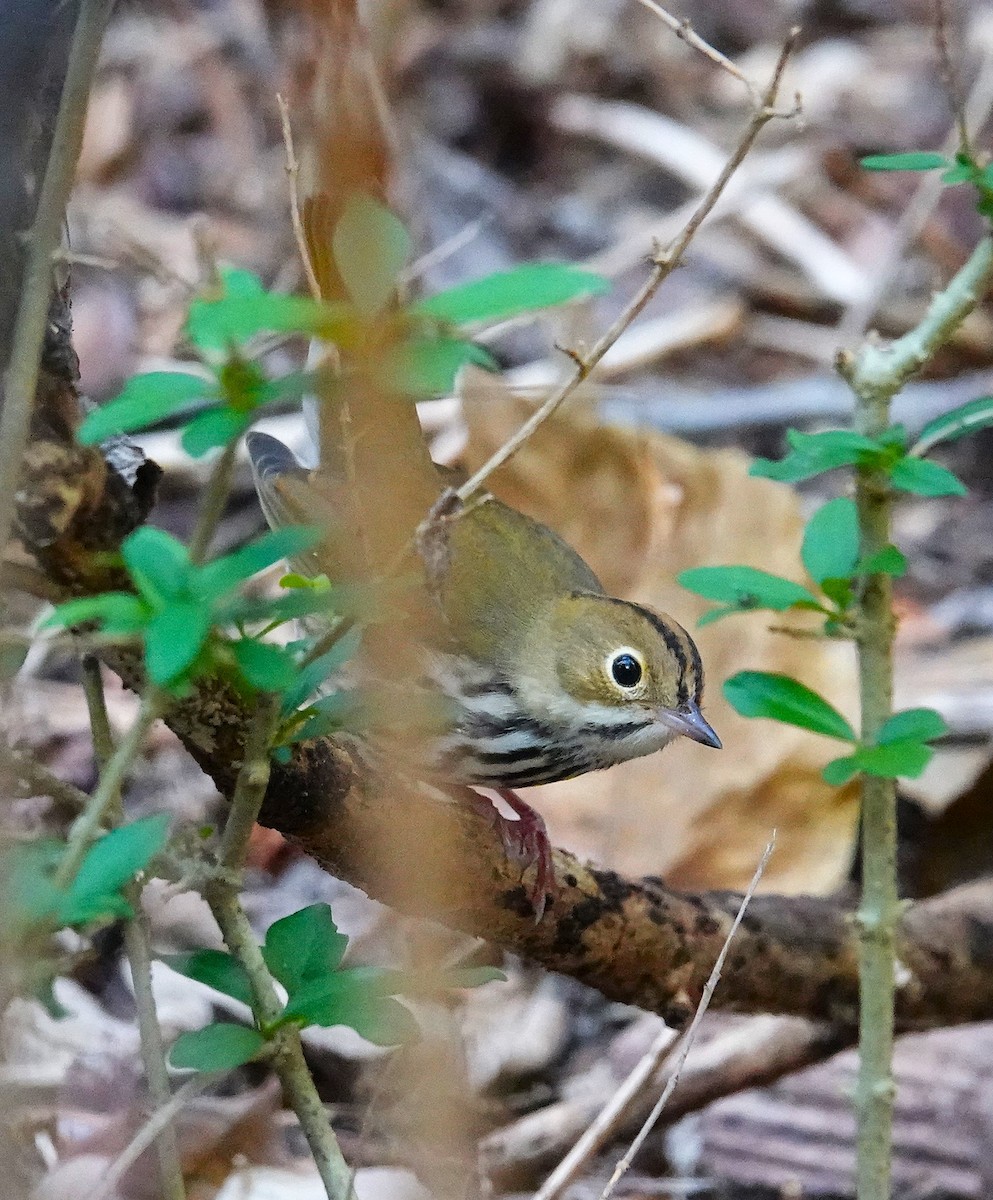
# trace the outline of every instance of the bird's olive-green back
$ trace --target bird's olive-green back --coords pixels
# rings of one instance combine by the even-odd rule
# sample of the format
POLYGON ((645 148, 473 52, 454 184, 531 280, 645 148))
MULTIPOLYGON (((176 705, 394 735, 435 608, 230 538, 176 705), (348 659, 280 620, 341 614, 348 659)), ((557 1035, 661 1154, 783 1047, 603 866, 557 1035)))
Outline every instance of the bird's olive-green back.
POLYGON ((555 602, 574 592, 602 594, 603 588, 594 573, 576 552, 547 527, 492 498, 469 504, 461 514, 449 519, 446 560, 435 590, 453 642, 478 660, 505 666, 514 656, 533 621, 541 618, 555 602))

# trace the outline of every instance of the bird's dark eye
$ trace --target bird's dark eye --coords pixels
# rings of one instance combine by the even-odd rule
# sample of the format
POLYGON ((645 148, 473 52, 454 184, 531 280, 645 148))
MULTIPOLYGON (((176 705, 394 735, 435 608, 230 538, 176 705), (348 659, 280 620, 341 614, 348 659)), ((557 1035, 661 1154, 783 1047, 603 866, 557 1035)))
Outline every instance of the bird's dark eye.
POLYGON ((610 669, 613 680, 621 687, 628 688, 636 686, 642 678, 642 666, 632 654, 623 652, 616 655, 611 662, 610 669))

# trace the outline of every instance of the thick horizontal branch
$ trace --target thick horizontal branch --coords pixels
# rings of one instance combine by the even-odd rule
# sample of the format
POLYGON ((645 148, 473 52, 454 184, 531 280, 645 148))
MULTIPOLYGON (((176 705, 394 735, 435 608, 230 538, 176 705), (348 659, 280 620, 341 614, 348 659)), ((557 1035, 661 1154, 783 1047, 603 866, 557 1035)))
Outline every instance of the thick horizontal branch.
MULTIPOLYGON (((536 925, 516 865, 507 858, 498 832, 477 809, 394 792, 367 797, 359 786, 342 793, 341 755, 318 744, 274 776, 262 820, 291 837, 332 872, 400 910, 433 917, 585 983, 609 997, 657 1013, 676 1025, 691 1016, 742 898, 733 892, 675 893, 655 879, 632 879, 583 863, 562 849, 553 852, 558 889, 536 925), (419 863, 418 886, 412 887, 410 863, 419 863), (368 847, 380 849, 372 862, 368 847)), ((712 1006, 732 1011, 782 1013, 845 1026, 855 1021, 858 994, 856 938, 851 913, 835 901, 818 897, 759 895, 752 900, 727 962, 712 1006)), ((898 1021, 902 1030, 951 1024, 993 1017, 993 896, 988 888, 975 885, 907 908, 899 937, 898 1021)))
MULTIPOLYGON (((580 861, 563 849, 553 851, 557 887, 540 922, 536 923, 519 867, 507 854, 498 829, 477 806, 445 802, 399 787, 391 790, 360 785, 347 751, 328 738, 304 744, 289 764, 275 766, 260 820, 293 841, 331 872, 405 914, 430 917, 592 986, 608 997, 655 1012, 677 1026, 691 1016, 741 901, 739 892, 673 892, 656 878, 631 879, 580 861)), ((760 895, 753 898, 732 947, 712 1007, 737 1012, 786 1014, 845 1027, 855 1023, 858 992, 856 935, 851 911, 836 900, 823 897, 760 895)), ((906 907, 899 931, 898 1025, 904 1031, 993 1018, 993 890, 976 883, 906 907)), ((221 685, 210 681, 170 712, 168 722, 223 793, 231 791, 248 717, 241 701, 221 685)), ((130 685, 140 683, 134 663, 114 664, 130 685)))

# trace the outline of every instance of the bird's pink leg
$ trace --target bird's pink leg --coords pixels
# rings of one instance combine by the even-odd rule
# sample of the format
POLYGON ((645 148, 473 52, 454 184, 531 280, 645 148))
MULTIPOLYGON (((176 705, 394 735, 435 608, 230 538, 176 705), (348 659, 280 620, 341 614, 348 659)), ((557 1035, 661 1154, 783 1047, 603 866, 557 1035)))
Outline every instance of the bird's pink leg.
POLYGON ((469 794, 473 808, 490 821, 500 834, 508 860, 521 865, 524 871, 534 865, 535 877, 528 891, 528 897, 534 910, 536 922, 540 920, 545 910, 550 891, 554 893, 555 879, 551 845, 544 818, 513 790, 504 788, 486 789, 496 794, 517 816, 516 820, 509 819, 481 790, 470 789, 469 794))

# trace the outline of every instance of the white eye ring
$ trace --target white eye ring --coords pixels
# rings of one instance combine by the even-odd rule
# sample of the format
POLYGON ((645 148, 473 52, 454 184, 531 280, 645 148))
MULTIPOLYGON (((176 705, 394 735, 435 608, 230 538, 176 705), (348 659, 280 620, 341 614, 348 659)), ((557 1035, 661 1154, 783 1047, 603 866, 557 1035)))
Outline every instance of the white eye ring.
POLYGON ((635 694, 643 689, 645 674, 644 660, 639 652, 631 647, 623 646, 611 652, 605 660, 604 666, 608 679, 616 686, 628 694, 635 694))

